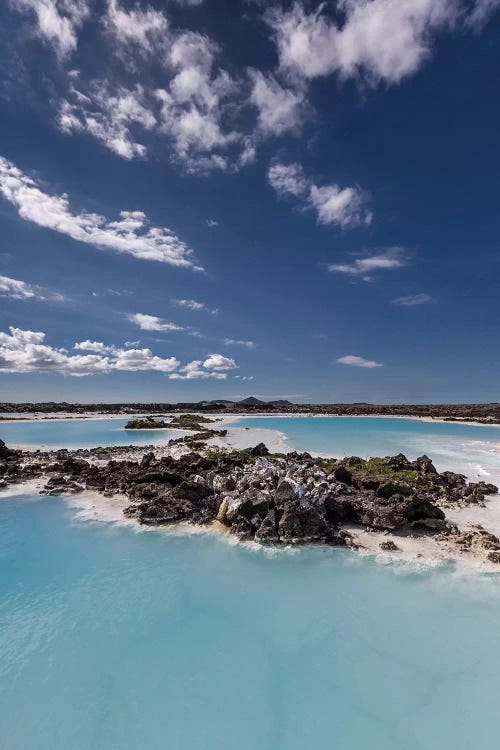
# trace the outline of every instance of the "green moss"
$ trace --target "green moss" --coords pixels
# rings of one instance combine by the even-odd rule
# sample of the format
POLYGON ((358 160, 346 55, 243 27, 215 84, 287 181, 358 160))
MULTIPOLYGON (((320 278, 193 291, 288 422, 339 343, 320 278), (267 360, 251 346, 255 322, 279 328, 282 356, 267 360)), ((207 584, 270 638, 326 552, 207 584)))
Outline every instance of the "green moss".
POLYGON ((371 458, 365 462, 361 469, 364 472, 378 477, 389 478, 398 482, 415 483, 421 476, 417 470, 398 470, 386 463, 384 459, 376 458, 371 458))
POLYGON ((220 458, 226 453, 223 449, 215 447, 210 447, 212 448, 208 448, 205 452, 205 457, 210 460, 216 461, 220 458))

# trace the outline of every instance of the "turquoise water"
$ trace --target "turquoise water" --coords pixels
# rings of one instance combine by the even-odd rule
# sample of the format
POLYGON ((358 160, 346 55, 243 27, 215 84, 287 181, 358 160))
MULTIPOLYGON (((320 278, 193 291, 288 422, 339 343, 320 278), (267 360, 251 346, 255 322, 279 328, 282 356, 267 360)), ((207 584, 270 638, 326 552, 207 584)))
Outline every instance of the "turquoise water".
POLYGON ((78 419, 16 422, 8 423, 0 423, 0 437, 10 446, 32 446, 49 448, 70 447, 74 448, 119 445, 162 443, 172 438, 176 438, 186 433, 176 430, 138 430, 131 431, 123 429, 129 418, 117 419, 78 419))
POLYGON ((317 452, 332 456, 355 455, 363 457, 392 455, 402 452, 412 459, 425 453, 432 458, 439 470, 448 469, 465 472, 473 480, 480 478, 491 481, 500 481, 500 427, 422 421, 410 419, 378 418, 299 417, 295 418, 268 417, 243 419, 231 424, 232 427, 262 428, 276 430, 286 434, 290 448, 317 452))
MULTIPOLYGON (((92 500, 83 511, 68 504, 86 503, 86 497, 71 499, 0 495, 0 747, 4 750, 284 750, 331 747, 341 750, 472 750, 490 746, 497 733, 500 680, 500 576, 475 573, 447 564, 389 562, 343 550, 313 549, 274 553, 229 544, 214 535, 179 535, 112 521, 120 517, 109 500, 100 499, 110 522, 93 522, 92 500)), ((384 454, 402 450, 411 456, 426 452, 452 469, 453 461, 479 472, 498 471, 498 431, 491 428, 387 419, 242 419, 239 425, 285 431, 294 447, 327 453, 384 454)), ((169 439, 164 433, 124 433, 124 419, 2 424, 0 434, 9 444, 100 445, 169 439)))
POLYGON ((3 750, 175 750, 297 750, 330 747, 346 750, 470 750, 490 746, 498 731, 498 697, 500 690, 500 588, 498 578, 459 578, 448 568, 413 574, 407 567, 384 567, 354 553, 337 550, 313 550, 271 555, 225 544, 213 537, 174 537, 161 532, 137 532, 132 528, 79 521, 62 499, 19 497, 0 501, 0 744, 3 750))

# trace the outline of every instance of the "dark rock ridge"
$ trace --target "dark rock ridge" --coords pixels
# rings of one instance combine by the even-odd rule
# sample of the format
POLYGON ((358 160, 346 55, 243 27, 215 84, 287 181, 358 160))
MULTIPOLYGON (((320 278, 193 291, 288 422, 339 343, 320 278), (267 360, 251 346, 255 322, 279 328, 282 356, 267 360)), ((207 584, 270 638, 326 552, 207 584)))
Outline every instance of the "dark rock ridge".
POLYGON ((296 414, 301 413, 337 416, 381 416, 408 416, 443 419, 447 421, 471 421, 487 424, 500 424, 500 403, 456 404, 378 404, 360 403, 294 404, 286 400, 261 401, 255 397, 251 396, 238 402, 225 399, 170 403, 101 403, 85 404, 61 402, 18 403, 0 402, 0 411, 7 414, 26 413, 40 413, 44 414, 62 412, 78 416, 90 413, 136 415, 153 414, 159 412, 199 412, 219 414, 248 413, 283 413, 296 414))
MULTIPOLYGON (((254 540, 264 545, 347 544, 352 542, 344 526, 353 524, 361 528, 398 533, 414 529, 444 537, 458 536, 458 529, 447 523, 443 506, 483 502, 485 494, 497 492, 497 487, 482 482, 469 484, 462 475, 446 472, 439 474, 426 455, 410 462, 404 455, 366 460, 354 457, 341 460, 314 458, 307 453, 269 454, 265 445, 260 444, 251 449, 229 452, 212 448, 204 452, 190 452, 177 459, 170 456, 156 457, 153 451, 144 453, 140 461, 113 459, 113 449, 93 449, 85 451, 27 452, 10 450, 0 440, 0 479, 5 484, 42 476, 48 478, 43 493, 55 495, 91 489, 107 495, 122 493, 130 502, 123 513, 142 524, 155 526, 183 522, 207 524, 217 521, 243 540, 254 540), (107 461, 100 466, 95 460, 107 461)), ((500 562, 500 542, 492 535, 482 537, 478 530, 460 540, 464 549, 487 549, 489 560, 500 562)))

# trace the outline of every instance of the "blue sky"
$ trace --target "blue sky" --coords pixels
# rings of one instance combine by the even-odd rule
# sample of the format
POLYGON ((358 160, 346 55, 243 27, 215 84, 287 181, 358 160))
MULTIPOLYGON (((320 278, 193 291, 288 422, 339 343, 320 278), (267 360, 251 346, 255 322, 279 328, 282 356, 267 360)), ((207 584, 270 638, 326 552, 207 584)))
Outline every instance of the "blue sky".
POLYGON ((346 0, 326 3, 183 0, 143 3, 91 0, 8 0, 1 9, 0 225, 0 398, 6 400, 171 401, 254 395, 303 401, 437 402, 498 400, 499 249, 500 215, 498 209, 500 0, 346 0))

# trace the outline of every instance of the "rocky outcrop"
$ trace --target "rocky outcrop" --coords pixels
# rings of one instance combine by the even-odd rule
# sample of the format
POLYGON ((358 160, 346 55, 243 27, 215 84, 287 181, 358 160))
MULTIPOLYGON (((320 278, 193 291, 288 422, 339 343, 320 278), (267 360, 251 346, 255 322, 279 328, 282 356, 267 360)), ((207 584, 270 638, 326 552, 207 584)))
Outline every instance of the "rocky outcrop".
POLYGON ((155 418, 148 416, 144 418, 140 418, 132 419, 128 421, 124 428, 127 429, 167 429, 171 427, 170 423, 169 423, 164 420, 153 419, 155 418))
MULTIPOLYGON (((462 536, 446 521, 443 506, 454 504, 479 503, 485 494, 498 491, 496 487, 481 482, 468 484, 463 476, 449 472, 439 474, 426 455, 410 462, 404 455, 366 460, 355 457, 340 460, 318 458, 296 453, 270 455, 264 444, 240 451, 209 450, 189 452, 181 457, 157 456, 154 450, 143 451, 141 460, 115 459, 118 448, 75 451, 62 450, 48 453, 12 451, 0 442, 0 478, 6 483, 45 476, 45 494, 73 493, 88 488, 108 496, 119 493, 129 498, 125 513, 143 525, 156 526, 183 522, 207 524, 217 521, 242 540, 253 540, 265 545, 351 544, 346 528, 351 526, 395 534, 417 532, 450 538, 462 549, 482 549, 491 561, 500 560, 500 544, 496 538, 477 528, 462 536)), ((388 540, 381 549, 392 549, 388 540)))

